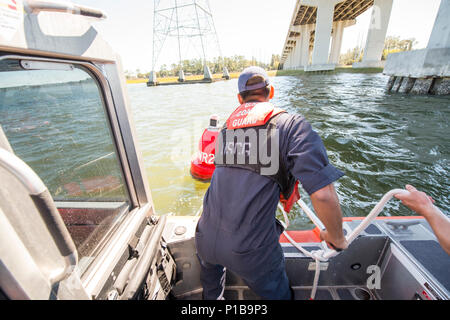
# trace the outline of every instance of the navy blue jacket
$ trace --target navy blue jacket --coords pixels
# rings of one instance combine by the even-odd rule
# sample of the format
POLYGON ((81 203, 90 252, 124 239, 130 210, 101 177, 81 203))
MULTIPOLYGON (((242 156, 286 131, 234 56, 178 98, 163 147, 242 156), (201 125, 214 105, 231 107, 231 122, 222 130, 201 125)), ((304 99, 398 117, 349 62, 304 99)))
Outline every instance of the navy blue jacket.
MULTIPOLYGON (((217 167, 213 175, 210 186, 205 195, 203 205, 203 212, 198 224, 196 236, 197 250, 200 257, 209 263, 223 265, 233 269, 233 263, 234 259, 249 252, 260 251, 258 261, 263 261, 264 252, 280 251, 278 243, 281 230, 276 221, 275 214, 279 200, 280 191, 279 187, 273 180, 244 169, 224 167, 217 167)), ((280 140, 280 153, 286 167, 300 182, 305 191, 310 195, 345 175, 329 163, 326 150, 321 139, 308 122, 302 116, 283 113, 277 122, 280 140)), ((234 269, 239 269, 238 265, 234 269)))

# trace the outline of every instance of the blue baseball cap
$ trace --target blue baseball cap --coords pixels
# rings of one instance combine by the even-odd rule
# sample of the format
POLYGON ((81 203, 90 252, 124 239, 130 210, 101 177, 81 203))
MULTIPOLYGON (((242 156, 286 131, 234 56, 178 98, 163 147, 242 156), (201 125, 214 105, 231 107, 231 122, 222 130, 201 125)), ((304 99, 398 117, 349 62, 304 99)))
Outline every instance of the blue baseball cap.
POLYGON ((255 66, 254 66, 244 69, 243 71, 240 75, 238 81, 238 85, 239 93, 245 92, 246 91, 255 90, 269 86, 270 84, 269 78, 266 72, 263 68, 255 66), (265 80, 261 82, 251 85, 247 85, 248 80, 255 76, 260 76, 265 80))

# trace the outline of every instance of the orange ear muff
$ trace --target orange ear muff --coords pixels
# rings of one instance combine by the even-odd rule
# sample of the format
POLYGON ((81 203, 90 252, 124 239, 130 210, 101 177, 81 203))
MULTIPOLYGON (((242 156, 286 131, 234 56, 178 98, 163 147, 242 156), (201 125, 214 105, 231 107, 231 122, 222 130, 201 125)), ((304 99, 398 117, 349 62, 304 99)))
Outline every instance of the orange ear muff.
POLYGON ((242 104, 244 103, 244 100, 240 94, 238 92, 238 95, 237 95, 239 103, 242 104))
POLYGON ((274 88, 272 85, 270 89, 269 99, 272 99, 274 96, 274 88))

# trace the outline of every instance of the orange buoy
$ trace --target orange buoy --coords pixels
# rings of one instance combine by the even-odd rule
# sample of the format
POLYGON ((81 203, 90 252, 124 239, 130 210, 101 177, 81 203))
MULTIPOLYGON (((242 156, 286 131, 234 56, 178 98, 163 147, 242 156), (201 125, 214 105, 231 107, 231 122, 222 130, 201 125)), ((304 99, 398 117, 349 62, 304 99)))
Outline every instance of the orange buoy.
POLYGON ((219 132, 218 121, 218 116, 214 115, 210 117, 210 122, 209 126, 203 133, 199 143, 199 149, 197 153, 192 157, 191 164, 190 172, 193 178, 203 181, 208 181, 211 179, 215 169, 214 161, 215 157, 215 148, 216 140, 218 136, 219 132))

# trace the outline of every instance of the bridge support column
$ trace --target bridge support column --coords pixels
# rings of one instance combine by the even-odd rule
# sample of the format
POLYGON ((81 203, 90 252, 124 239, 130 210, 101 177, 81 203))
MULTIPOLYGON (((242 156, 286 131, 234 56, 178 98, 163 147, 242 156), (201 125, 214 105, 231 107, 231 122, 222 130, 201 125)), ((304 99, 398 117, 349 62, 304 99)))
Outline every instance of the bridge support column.
POLYGON ((441 0, 441 2, 437 16, 430 37, 427 47, 428 49, 445 48, 450 48, 450 25, 449 21, 450 9, 450 0, 441 0))
POLYGON ((294 50, 294 69, 300 69, 302 65, 301 62, 302 51, 301 42, 303 35, 300 35, 300 36, 296 38, 296 44, 294 50))
POLYGON ((296 53, 295 50, 295 46, 296 45, 292 44, 293 48, 291 50, 289 54, 289 68, 290 70, 295 69, 295 57, 296 53))
POLYGON ((389 22, 393 4, 393 0, 374 0, 373 10, 365 47, 362 62, 352 64, 354 68, 374 68, 383 67, 383 64, 381 60, 384 46, 385 39, 389 22))
POLYGON ((333 23, 333 29, 332 42, 330 55, 329 59, 329 63, 334 64, 338 64, 339 62, 339 58, 342 45, 342 41, 345 21, 337 21, 333 23))
POLYGON ((307 66, 309 64, 310 50, 310 41, 311 37, 312 25, 303 25, 301 31, 301 58, 300 65, 304 67, 303 68, 307 66))
POLYGON ((339 62, 339 59, 342 46, 343 34, 345 28, 353 25, 356 24, 356 20, 345 20, 343 21, 337 21, 333 23, 333 28, 332 43, 330 53, 329 63, 335 64, 336 66, 339 62))
POLYGON ((284 62, 283 69, 285 70, 289 70, 291 65, 291 52, 289 52, 286 59, 285 64, 284 62))
POLYGON ((393 86, 390 81, 387 90, 393 92, 397 92, 396 81, 403 83, 398 89, 400 93, 423 94, 446 95, 450 94, 450 21, 448 18, 450 15, 450 0, 442 0, 439 9, 428 44, 426 49, 402 52, 389 54, 383 73, 392 77, 390 79, 396 79, 393 86))
POLYGON ((317 6, 317 15, 315 31, 315 38, 312 59, 312 64, 305 67, 305 71, 315 71, 334 70, 335 66, 334 64, 329 64, 328 61, 332 27, 335 5, 344 0, 315 0, 317 1, 311 2, 313 6, 317 6))

